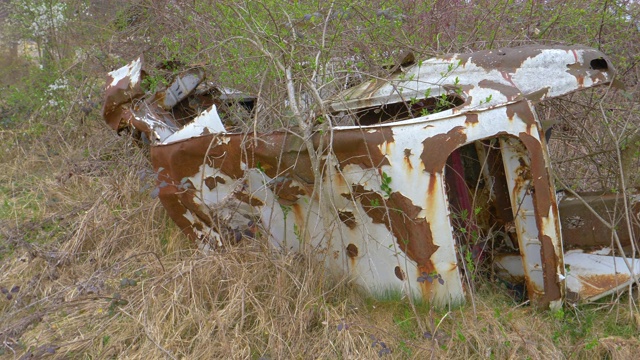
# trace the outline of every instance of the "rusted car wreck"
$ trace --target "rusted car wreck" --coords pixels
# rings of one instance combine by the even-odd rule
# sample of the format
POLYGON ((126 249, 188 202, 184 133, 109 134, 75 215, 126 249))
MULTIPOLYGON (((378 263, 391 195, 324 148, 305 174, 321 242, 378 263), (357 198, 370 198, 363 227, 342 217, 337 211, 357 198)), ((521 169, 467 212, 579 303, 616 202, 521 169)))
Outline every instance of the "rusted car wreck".
MULTIPOLYGON (((348 125, 315 132, 311 139, 320 156, 316 171, 302 139, 286 130, 257 134, 228 132, 217 111, 233 96, 229 91, 206 97, 202 69, 192 69, 179 75, 167 89, 150 95, 140 87, 145 74, 141 57, 108 75, 103 116, 112 129, 135 128, 150 140, 153 166, 158 175, 159 198, 173 221, 203 249, 215 248, 227 240, 252 235, 258 230, 277 248, 296 251, 303 243, 322 255, 328 268, 346 271, 356 282, 373 293, 394 289, 438 303, 462 301, 465 289, 465 262, 461 249, 476 253, 467 235, 478 232, 495 234, 491 240, 493 267, 500 276, 523 283, 530 301, 540 307, 557 307, 565 300, 593 300, 629 285, 640 270, 640 262, 614 256, 602 248, 611 244, 610 236, 585 238, 598 226, 582 203, 568 196, 559 204, 576 223, 568 224, 561 220, 543 130, 533 107, 537 102, 591 87, 612 84, 615 71, 607 56, 593 49, 577 46, 528 46, 438 57, 398 68, 389 78, 366 81, 326 101, 333 117, 348 125), (206 110, 199 112, 188 108, 191 99, 205 97, 206 110), (469 223, 470 213, 480 219, 469 223), (314 174, 322 174, 319 182, 314 174)), ((607 207, 608 197, 594 196, 592 203, 607 207)), ((240 95, 235 99, 250 109, 253 99, 240 95)), ((620 234, 624 246, 631 242, 634 234, 620 234)), ((633 209, 640 212, 640 199, 634 199, 633 209)))

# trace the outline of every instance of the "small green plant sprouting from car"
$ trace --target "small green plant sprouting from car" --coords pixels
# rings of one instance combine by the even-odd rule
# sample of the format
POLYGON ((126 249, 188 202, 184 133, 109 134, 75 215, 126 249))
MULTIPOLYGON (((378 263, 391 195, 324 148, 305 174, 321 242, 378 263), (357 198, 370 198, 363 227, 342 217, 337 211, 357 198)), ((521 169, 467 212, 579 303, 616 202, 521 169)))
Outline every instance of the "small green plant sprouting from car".
POLYGON ((485 98, 485 99, 480 101, 479 105, 487 104, 491 102, 492 98, 492 95, 490 95, 485 98))
POLYGON ((294 234, 297 240, 301 243, 303 242, 302 233, 300 227, 296 224, 294 224, 293 227, 294 234))
POLYGON ((390 198, 392 190, 390 186, 392 179, 386 172, 382 172, 382 177, 381 190, 385 193, 386 197, 386 198, 390 198))

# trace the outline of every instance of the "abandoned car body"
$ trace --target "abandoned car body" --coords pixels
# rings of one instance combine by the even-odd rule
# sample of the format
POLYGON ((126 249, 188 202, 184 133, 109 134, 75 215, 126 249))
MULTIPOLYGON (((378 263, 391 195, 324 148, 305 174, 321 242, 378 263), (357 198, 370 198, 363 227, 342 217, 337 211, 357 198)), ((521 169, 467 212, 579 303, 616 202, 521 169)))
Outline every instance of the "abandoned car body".
MULTIPOLYGON (((225 240, 255 234, 257 227, 279 249, 296 250, 304 243, 323 255, 328 268, 346 271, 358 283, 373 293, 394 289, 443 304, 463 300, 465 262, 459 253, 474 250, 469 234, 499 229, 493 246, 508 249, 493 259, 497 272, 524 282, 529 300, 540 307, 558 307, 565 298, 588 301, 630 283, 640 267, 637 261, 628 266, 617 257, 583 253, 577 240, 573 252, 564 256, 561 223, 544 135, 533 106, 536 102, 594 86, 611 84, 615 71, 605 55, 593 49, 576 46, 528 46, 438 57, 401 68, 384 80, 372 80, 349 89, 326 102, 333 116, 352 123, 315 132, 311 139, 321 164, 313 164, 303 139, 287 130, 254 135, 227 131, 216 111, 225 103, 218 98, 207 102, 208 109, 198 113, 181 110, 179 106, 198 94, 205 72, 196 68, 181 74, 167 90, 147 95, 140 86, 144 74, 142 58, 108 75, 103 117, 114 130, 133 127, 151 140, 151 159, 158 176, 159 198, 173 221, 203 249, 221 246, 225 240), (590 279, 607 277, 608 282, 596 286, 590 279), (606 264, 595 271, 580 273, 580 268, 595 269, 594 264, 606 264), (470 222, 471 213, 484 220, 470 222)), ((640 210, 638 198, 634 208, 640 210)))

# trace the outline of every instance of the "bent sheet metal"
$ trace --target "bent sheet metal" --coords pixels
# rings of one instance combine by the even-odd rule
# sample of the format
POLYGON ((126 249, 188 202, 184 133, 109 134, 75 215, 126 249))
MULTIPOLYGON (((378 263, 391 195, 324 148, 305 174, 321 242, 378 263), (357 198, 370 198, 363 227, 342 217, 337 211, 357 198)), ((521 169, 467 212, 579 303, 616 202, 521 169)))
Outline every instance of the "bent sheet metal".
POLYGON ((504 258, 515 257, 500 269, 524 281, 529 299, 540 307, 558 307, 565 296, 565 286, 571 286, 569 293, 581 293, 580 287, 566 281, 565 262, 577 256, 564 258, 560 220, 543 131, 533 107, 538 101, 613 82, 614 70, 608 58, 597 50, 578 46, 530 46, 437 57, 405 67, 400 66, 386 79, 370 80, 327 100, 334 122, 344 124, 315 132, 311 139, 320 163, 313 164, 302 138, 287 130, 256 134, 228 131, 218 111, 233 100, 250 109, 254 98, 229 90, 210 97, 202 69, 192 69, 180 75, 167 90, 148 95, 140 86, 145 75, 142 57, 109 74, 103 113, 108 124, 116 130, 134 128, 150 141, 152 162, 158 177, 160 200, 176 224, 204 250, 221 246, 226 241, 250 237, 260 230, 278 249, 297 250, 304 244, 322 256, 329 269, 343 271, 372 293, 398 289, 430 301, 447 304, 464 299, 464 251, 475 251, 476 247, 464 234, 492 231, 502 234, 498 248, 506 249, 504 258), (187 109, 197 98, 205 110, 187 109), (470 225, 471 214, 485 219, 470 225), (482 204, 474 203, 473 194, 482 199, 482 204))

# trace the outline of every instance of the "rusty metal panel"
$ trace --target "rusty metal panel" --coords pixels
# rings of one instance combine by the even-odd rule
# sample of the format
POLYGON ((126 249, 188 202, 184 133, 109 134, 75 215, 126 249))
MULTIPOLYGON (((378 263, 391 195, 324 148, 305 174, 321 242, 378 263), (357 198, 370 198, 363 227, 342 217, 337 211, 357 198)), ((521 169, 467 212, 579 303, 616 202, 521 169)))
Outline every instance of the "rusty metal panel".
MULTIPOLYGON (((627 290, 634 281, 629 270, 622 257, 612 256, 610 248, 605 248, 588 252, 581 250, 569 250, 564 255, 564 264, 566 268, 566 300, 572 302, 588 302, 595 301, 608 295, 627 290)), ((522 256, 510 254, 497 257, 494 263, 494 269, 497 276, 513 284, 524 283, 525 277, 522 256)), ((635 274, 640 274, 640 259, 629 259, 635 274)))
POLYGON ((559 229, 558 216, 555 198, 555 193, 550 185, 551 181, 550 176, 546 170, 546 148, 540 145, 540 139, 528 134, 520 134, 520 142, 513 139, 504 138, 500 140, 507 182, 510 189, 512 207, 520 252, 523 261, 525 282, 530 300, 554 307, 560 306, 564 291, 564 287, 562 283, 564 268, 562 257, 562 244, 559 229))
MULTIPOLYGON (((313 174, 310 170, 310 161, 301 142, 283 131, 262 136, 257 144, 246 140, 244 134, 213 134, 153 147, 152 160, 163 180, 171 184, 160 189, 160 198, 171 213, 172 218, 206 247, 218 245, 220 241, 210 214, 212 209, 223 222, 246 226, 251 221, 258 221, 278 246, 295 250, 305 238, 321 253, 325 253, 331 268, 342 268, 348 271, 364 286, 374 291, 404 287, 429 300, 448 302, 464 298, 443 180, 444 165, 448 156, 460 146, 498 135, 516 137, 531 133, 537 136, 538 131, 516 115, 510 118, 506 114, 511 108, 507 106, 493 108, 477 114, 479 124, 491 122, 491 127, 468 125, 466 116, 454 116, 430 122, 429 126, 416 122, 381 127, 336 129, 332 135, 334 147, 324 159, 325 180, 319 196, 312 198, 313 174), (327 199, 335 217, 331 219, 322 218, 322 205, 318 199, 327 199), (383 185, 383 177, 391 178, 386 191, 383 185)), ((316 134, 315 143, 320 143, 320 137, 329 135, 316 134)))
POLYGON ((524 98, 537 101, 547 98, 556 97, 570 92, 610 82, 615 72, 608 58, 597 50, 580 46, 545 46, 533 45, 513 48, 486 50, 468 54, 455 54, 431 58, 418 63, 395 73, 387 79, 377 79, 352 88, 341 94, 331 105, 334 111, 351 110, 399 102, 408 102, 412 99, 423 99, 427 93, 432 97, 438 97, 456 92, 464 97, 464 104, 447 112, 460 112, 476 108, 498 105, 524 98))
MULTIPOLYGON (((583 301, 594 301, 611 294, 627 289, 634 281, 629 270, 622 257, 611 256, 606 248, 595 253, 587 253, 581 250, 573 250, 566 252, 564 256, 567 269, 566 276, 567 296, 567 300, 572 302, 583 301)), ((632 269, 635 274, 640 274, 640 259, 630 259, 632 269)))
POLYGON ((144 73, 141 58, 110 74, 103 113, 106 121, 115 129, 134 127, 151 139, 151 158, 159 179, 159 197, 171 218, 203 249, 213 249, 232 241, 255 236, 258 229, 279 249, 296 250, 305 244, 324 256, 328 269, 347 272, 356 282, 374 293, 394 288, 435 303, 451 303, 465 299, 446 189, 445 165, 449 156, 461 146, 499 137, 510 206, 513 213, 521 256, 525 259, 524 278, 534 303, 542 307, 558 307, 564 295, 564 271, 558 211, 548 169, 549 161, 534 108, 535 101, 612 81, 614 70, 602 52, 582 47, 525 47, 467 54, 456 54, 424 61, 382 80, 369 81, 328 101, 335 115, 348 117, 364 109, 389 105, 401 115, 362 127, 357 115, 351 125, 331 127, 330 131, 315 132, 311 140, 316 151, 321 151, 321 188, 315 189, 316 180, 306 145, 287 130, 255 135, 227 132, 216 110, 222 99, 207 99, 208 109, 180 124, 167 109, 190 95, 204 78, 203 72, 194 71, 181 75, 167 90, 146 96, 139 87, 144 73), (430 99, 444 95, 461 100, 455 107, 427 114, 412 106, 429 106, 430 99))
MULTIPOLYGON (((562 234, 566 250, 574 248, 586 249, 591 248, 598 248, 604 246, 611 246, 612 242, 611 230, 601 224, 599 220, 581 200, 569 194, 561 193, 561 199, 559 205, 562 221, 562 234)), ((631 214, 634 235, 629 233, 627 226, 623 225, 624 209, 622 195, 608 192, 591 192, 578 194, 584 201, 603 218, 613 224, 619 224, 616 231, 622 246, 626 247, 631 245, 632 235, 640 236, 640 195, 631 196, 629 207, 631 214)))
POLYGON ((141 85, 143 70, 143 57, 141 56, 127 65, 108 74, 106 83, 104 103, 102 112, 105 120, 110 127, 115 130, 119 130, 126 126, 130 126, 134 116, 131 112, 132 101, 145 95, 141 85))

